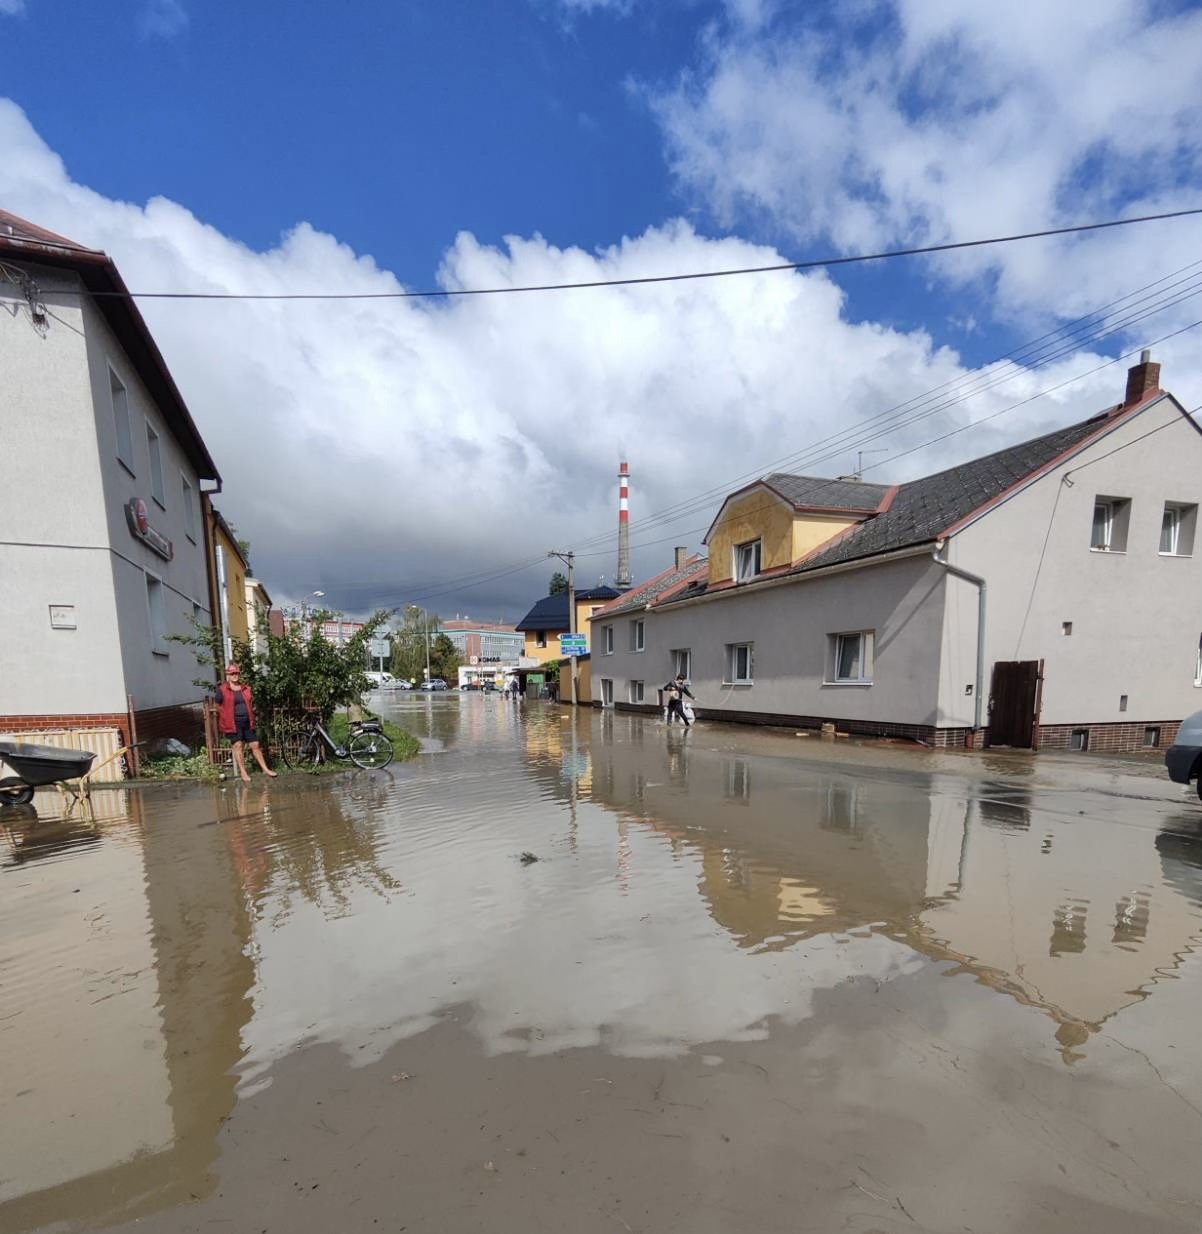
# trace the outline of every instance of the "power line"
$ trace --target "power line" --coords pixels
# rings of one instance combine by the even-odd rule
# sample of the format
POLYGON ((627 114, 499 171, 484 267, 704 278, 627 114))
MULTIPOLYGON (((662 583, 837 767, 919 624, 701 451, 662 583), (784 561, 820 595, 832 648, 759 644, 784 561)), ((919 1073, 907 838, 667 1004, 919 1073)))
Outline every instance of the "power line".
POLYGON ((1145 223, 1201 215, 1202 207, 970 240, 881 251, 873 253, 715 270, 571 282, 473 288, 410 290, 382 292, 231 292, 101 291, 67 293, 103 298, 186 300, 288 301, 388 300, 442 298, 544 292, 658 284, 841 266, 894 258, 928 255, 1065 235, 1086 233, 1145 223))

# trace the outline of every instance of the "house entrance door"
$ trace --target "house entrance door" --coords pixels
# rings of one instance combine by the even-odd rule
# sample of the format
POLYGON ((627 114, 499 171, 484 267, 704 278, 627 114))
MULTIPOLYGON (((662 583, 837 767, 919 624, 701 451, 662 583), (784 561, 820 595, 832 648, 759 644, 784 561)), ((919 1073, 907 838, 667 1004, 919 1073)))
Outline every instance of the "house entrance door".
POLYGON ((999 662, 994 663, 991 687, 989 729, 989 745, 1028 749, 1032 748, 1033 742, 1040 672, 1040 661, 999 662))

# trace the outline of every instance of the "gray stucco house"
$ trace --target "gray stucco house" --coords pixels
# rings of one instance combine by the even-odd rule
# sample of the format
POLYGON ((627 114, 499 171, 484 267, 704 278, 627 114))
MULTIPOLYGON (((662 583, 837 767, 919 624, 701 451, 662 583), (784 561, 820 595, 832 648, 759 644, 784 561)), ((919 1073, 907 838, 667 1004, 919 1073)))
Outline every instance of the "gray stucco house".
POLYGON ((1202 707, 1202 563, 1194 546, 1202 475, 1202 432, 1179 402, 1159 386, 1160 367, 1146 354, 1129 372, 1124 401, 1086 420, 915 481, 895 486, 774 473, 726 497, 707 535, 708 560, 678 558, 672 569, 605 606, 592 617, 594 699, 613 707, 655 710, 658 688, 678 670, 689 676, 701 717, 807 727, 833 721, 841 732, 912 737, 938 746, 989 745, 1117 750, 1168 745, 1185 715, 1202 707))

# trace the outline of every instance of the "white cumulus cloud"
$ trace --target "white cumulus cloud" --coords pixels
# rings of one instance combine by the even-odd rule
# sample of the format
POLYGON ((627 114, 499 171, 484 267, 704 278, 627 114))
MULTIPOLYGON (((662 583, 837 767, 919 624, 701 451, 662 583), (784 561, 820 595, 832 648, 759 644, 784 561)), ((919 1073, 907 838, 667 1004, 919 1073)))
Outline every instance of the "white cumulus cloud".
MULTIPOLYGON (((221 509, 252 542, 255 567, 277 594, 296 596, 319 587, 348 611, 436 590, 426 584, 480 574, 558 547, 581 550, 579 577, 584 584, 615 571, 616 466, 623 446, 631 463, 636 575, 663 568, 674 542, 696 546, 716 507, 712 497, 674 525, 637 530, 638 518, 723 485, 907 398, 967 375, 958 357, 925 334, 847 320, 843 292, 827 275, 779 273, 649 286, 440 300, 306 301, 142 301, 143 311, 224 476, 221 509)), ((16 104, 0 99, 0 205, 57 232, 110 252, 131 289, 255 292, 388 292, 402 289, 396 275, 307 223, 296 224, 268 251, 256 252, 162 197, 138 204, 113 200, 75 181, 16 104)), ((552 246, 536 234, 491 245, 466 232, 450 238, 439 277, 446 289, 578 281, 773 263, 780 254, 737 238, 707 239, 677 220, 593 252, 552 246)), ((1099 409, 1122 393, 1122 368, 1115 367, 872 475, 900 478, 1099 409)), ((1014 369, 1010 383, 877 444, 900 450, 1064 380, 1100 362, 1088 354, 1065 357, 1042 373, 1014 369)), ((458 588, 431 601, 443 611, 520 615, 543 591, 556 562, 473 589, 458 588)), ((1164 352, 1166 378, 1185 397, 1202 393, 1198 362, 1180 345, 1164 352)), ((852 469, 855 446, 807 465, 819 475, 852 469)), ((1162 272, 1143 269, 1112 278, 1112 295, 1162 272)))

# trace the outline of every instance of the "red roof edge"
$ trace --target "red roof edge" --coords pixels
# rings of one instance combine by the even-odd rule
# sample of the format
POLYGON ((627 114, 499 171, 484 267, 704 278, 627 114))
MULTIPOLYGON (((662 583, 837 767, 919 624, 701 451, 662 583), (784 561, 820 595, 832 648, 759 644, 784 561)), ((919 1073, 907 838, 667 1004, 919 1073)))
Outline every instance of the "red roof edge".
MULTIPOLYGON (((601 608, 590 615, 589 620, 601 619, 615 605, 624 605, 633 599, 637 599, 640 594, 652 586, 661 579, 675 572, 681 567, 673 564, 649 579, 609 601, 601 608)), ((683 563, 688 566, 701 559, 701 554, 695 554, 683 563)))
POLYGON ((891 507, 900 489, 900 485, 894 484, 888 488, 877 508, 875 512, 878 515, 886 513, 891 507))
MULTIPOLYGON (((704 568, 696 573, 682 579, 676 584, 657 595, 651 602, 655 608, 664 603, 683 590, 699 581, 708 581, 708 562, 705 562, 704 568)), ((691 564, 703 560, 698 553, 687 564, 691 564)))

